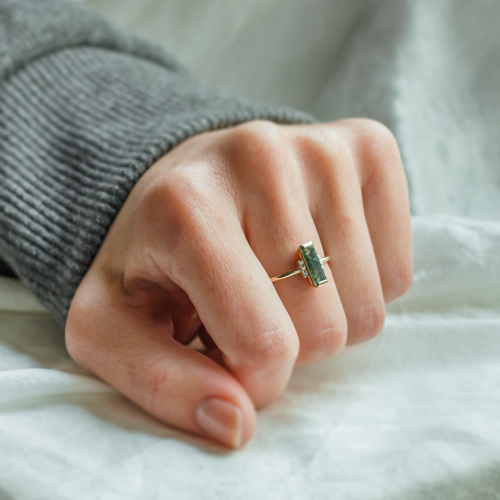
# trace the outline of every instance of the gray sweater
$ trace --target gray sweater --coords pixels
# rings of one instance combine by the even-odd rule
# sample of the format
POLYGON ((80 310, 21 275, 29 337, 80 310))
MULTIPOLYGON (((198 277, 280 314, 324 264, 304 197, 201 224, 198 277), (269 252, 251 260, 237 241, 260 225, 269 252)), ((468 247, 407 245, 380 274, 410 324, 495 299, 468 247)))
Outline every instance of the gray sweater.
POLYGON ((198 133, 230 126, 256 118, 288 123, 310 121, 309 117, 298 112, 260 105, 195 82, 176 61, 157 47, 118 28, 87 8, 62 0, 0 0, 0 273, 15 273, 38 297, 47 309, 64 325, 73 295, 95 256, 105 235, 127 196, 145 170, 159 158, 181 142, 198 133))

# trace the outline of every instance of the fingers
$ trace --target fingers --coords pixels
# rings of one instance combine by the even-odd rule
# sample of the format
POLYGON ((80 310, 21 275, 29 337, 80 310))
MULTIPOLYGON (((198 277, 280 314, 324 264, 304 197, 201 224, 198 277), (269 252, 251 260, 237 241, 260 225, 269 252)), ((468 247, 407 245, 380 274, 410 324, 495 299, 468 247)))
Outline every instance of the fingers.
POLYGON ((175 283, 185 291, 194 305, 207 332, 222 352, 225 365, 235 376, 247 391, 257 407, 264 406, 278 397, 287 385, 299 350, 299 343, 293 323, 264 269, 247 242, 233 201, 220 190, 215 194, 207 195, 211 188, 204 182, 198 182, 196 172, 182 173, 180 180, 172 175, 166 188, 168 192, 162 198, 175 207, 167 211, 174 214, 174 222, 165 223, 165 227, 175 227, 176 234, 175 243, 167 234, 166 239, 171 245, 163 244, 158 247, 157 263, 175 283), (163 250, 170 247, 168 254, 163 250))
POLYGON ((354 161, 350 151, 332 129, 326 138, 329 144, 328 149, 321 143, 311 147, 321 148, 315 155, 317 162, 309 168, 324 171, 321 192, 311 197, 313 201, 311 209, 324 247, 330 258, 329 265, 335 281, 347 320, 348 328, 347 344, 354 344, 372 337, 381 331, 385 318, 385 304, 376 261, 364 215, 362 195, 354 161))
POLYGON ((385 303, 404 293, 411 283, 411 235, 406 184, 395 142, 383 127, 362 119, 354 124, 347 121, 332 125, 281 128, 270 124, 248 124, 229 130, 204 134, 188 140, 150 169, 141 179, 125 203, 75 297, 69 312, 66 334, 68 349, 74 358, 159 419, 177 427, 212 438, 233 448, 248 441, 255 428, 255 409, 275 400, 287 386, 294 364, 320 360, 337 353, 345 343, 347 327, 349 344, 375 336, 384 324, 385 303), (315 289, 299 276, 273 284, 269 278, 295 268, 298 245, 312 240, 319 254, 331 256, 325 269, 329 285, 315 289), (196 332, 213 350, 209 358, 184 346, 196 332))
POLYGON ((309 161, 309 177, 322 179, 321 192, 310 190, 311 211, 325 248, 331 256, 330 264, 348 321, 348 344, 356 343, 370 338, 377 334, 383 326, 385 314, 384 303, 402 295, 411 285, 412 273, 411 232, 407 185, 397 146, 392 134, 379 123, 368 120, 345 120, 340 122, 314 127, 313 133, 300 143, 309 161))
POLYGON ((411 286, 413 274, 411 220, 407 183, 398 147, 394 137, 388 129, 379 123, 369 120, 345 120, 337 123, 337 129, 353 152, 359 166, 364 212, 372 244, 375 254, 385 300, 386 304, 404 294, 411 286))
POLYGON ((124 307, 105 283, 87 276, 79 288, 71 307, 66 330, 67 348, 75 360, 113 386, 126 396, 158 419, 179 428, 217 441, 232 448, 239 448, 253 436, 256 423, 255 409, 246 392, 233 376, 211 359, 177 342, 163 322, 154 319, 137 308, 124 307))
MULTIPOLYGON (((272 139, 259 146, 258 159, 253 166, 251 178, 243 179, 244 184, 253 192, 261 193, 259 197, 248 199, 247 217, 244 221, 249 244, 269 276, 277 275, 297 267, 299 245, 312 240, 318 253, 324 255, 321 241, 310 213, 307 194, 300 164, 288 149, 283 150, 272 139)), ((316 288, 311 286, 308 280, 299 275, 274 283, 275 288, 296 329, 300 344, 300 349, 297 364, 324 360, 339 352, 344 346, 347 333, 347 322, 334 281, 328 266, 324 266, 329 285, 316 288)))
POLYGON ((246 389, 257 407, 264 406, 278 397, 287 385, 298 351, 298 339, 293 323, 275 291, 267 275, 244 239, 238 242, 235 238, 204 244, 203 255, 193 252, 188 254, 193 264, 187 272, 175 275, 195 305, 206 330, 222 352, 225 364, 246 389))

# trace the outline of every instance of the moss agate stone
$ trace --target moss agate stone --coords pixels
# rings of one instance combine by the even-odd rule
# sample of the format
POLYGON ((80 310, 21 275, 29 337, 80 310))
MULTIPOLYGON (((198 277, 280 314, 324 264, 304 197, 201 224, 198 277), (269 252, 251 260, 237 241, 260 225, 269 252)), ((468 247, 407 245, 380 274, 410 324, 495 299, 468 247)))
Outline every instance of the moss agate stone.
POLYGON ((303 260, 308 272, 308 277, 310 281, 313 286, 318 287, 327 283, 327 279, 324 270, 324 268, 320 260, 320 258, 315 249, 311 241, 305 244, 300 246, 299 251, 302 260, 303 260))

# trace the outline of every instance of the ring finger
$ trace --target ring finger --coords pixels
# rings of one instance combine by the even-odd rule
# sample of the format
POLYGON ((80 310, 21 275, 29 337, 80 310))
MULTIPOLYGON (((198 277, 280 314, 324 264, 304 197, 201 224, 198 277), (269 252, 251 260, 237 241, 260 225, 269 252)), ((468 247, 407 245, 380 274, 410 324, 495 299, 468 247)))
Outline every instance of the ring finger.
MULTIPOLYGON (((324 257, 323 247, 309 209, 306 190, 303 186, 299 169, 295 159, 290 155, 281 158, 271 154, 266 156, 268 164, 262 162, 259 168, 265 170, 257 178, 260 183, 252 192, 257 193, 249 203, 248 218, 245 222, 247 237, 254 252, 270 276, 275 276, 297 267, 299 245, 312 241, 319 256, 324 257)), ((275 282, 276 291, 289 314, 299 337, 300 349, 297 364, 317 361, 328 358, 341 350, 345 343, 347 332, 346 317, 330 270, 326 264, 324 269, 328 282, 326 286, 314 287, 299 274, 290 278, 275 282)))

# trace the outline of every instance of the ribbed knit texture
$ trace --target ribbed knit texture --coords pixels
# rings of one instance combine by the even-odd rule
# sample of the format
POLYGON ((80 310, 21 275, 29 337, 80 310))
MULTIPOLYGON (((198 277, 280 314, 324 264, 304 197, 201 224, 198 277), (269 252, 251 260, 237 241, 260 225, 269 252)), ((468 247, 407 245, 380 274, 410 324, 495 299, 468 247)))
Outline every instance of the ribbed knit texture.
POLYGON ((39 57, 58 50, 85 45, 106 48, 135 55, 140 58, 152 61, 178 72, 185 71, 177 61, 158 47, 141 39, 109 22, 104 18, 92 10, 76 3, 70 3, 66 0, 0 0, 0 80, 39 57))
POLYGON ((293 111, 255 104, 195 82, 169 57, 156 48, 114 27, 92 12, 77 5, 55 0, 0 1, 0 104, 0 255, 36 295, 48 310, 64 325, 72 297, 96 254, 106 233, 130 191, 147 168, 176 145, 197 133, 229 126, 256 118, 288 123, 311 121, 309 116, 293 111))

